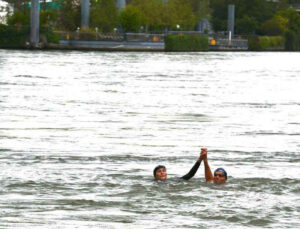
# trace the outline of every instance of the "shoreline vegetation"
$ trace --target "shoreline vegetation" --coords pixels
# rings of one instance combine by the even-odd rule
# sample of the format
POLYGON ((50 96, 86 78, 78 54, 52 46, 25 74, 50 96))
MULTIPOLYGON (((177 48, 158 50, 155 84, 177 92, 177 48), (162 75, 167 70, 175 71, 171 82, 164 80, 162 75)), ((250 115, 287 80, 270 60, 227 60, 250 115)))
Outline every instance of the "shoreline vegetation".
MULTIPOLYGON (((130 33, 122 35, 117 35, 107 34, 103 35, 92 32, 77 33, 59 32, 53 31, 51 27, 42 27, 40 30, 40 43, 39 47, 34 49, 46 50, 50 49, 65 50, 88 50, 111 51, 145 51, 188 52, 211 51, 300 51, 300 34, 292 33, 287 33, 286 36, 249 36, 245 39, 241 38, 237 38, 230 40, 226 37, 216 38, 211 35, 205 34, 184 34, 184 32, 180 32, 173 34, 137 34, 130 33)), ((30 27, 21 26, 9 26, 0 24, 0 49, 31 49, 29 42, 30 27)))
MULTIPOLYGON (((300 34, 293 32, 286 33, 285 36, 259 36, 255 35, 249 36, 245 39, 239 38, 235 38, 230 41, 227 37, 215 38, 211 35, 179 32, 174 34, 148 34, 130 33, 121 35, 111 34, 97 34, 94 32, 72 33, 66 32, 56 32, 50 27, 41 27, 40 32, 40 43, 39 47, 34 49, 46 50, 50 49, 65 50, 88 50, 111 51, 164 51, 168 52, 172 51, 177 52, 220 51, 300 51, 300 34)), ((9 26, 0 24, 0 49, 31 49, 29 42, 30 30, 29 26, 9 26)))
MULTIPOLYGON (((71 49, 133 51, 209 51, 300 51, 300 13, 294 7, 300 4, 300 0, 282 0, 278 1, 264 0, 255 1, 245 0, 142 0, 126 0, 126 7, 122 9, 118 8, 115 0, 90 0, 90 17, 89 28, 81 28, 81 0, 55 0, 51 1, 40 1, 40 43, 38 49, 71 49), (227 32, 228 7, 229 3, 235 5, 235 20, 234 33, 231 38, 227 32)), ((8 10, 6 24, 0 24, 0 48, 31 48, 29 39, 30 29, 30 0, 7 0, 12 6, 8 10)))

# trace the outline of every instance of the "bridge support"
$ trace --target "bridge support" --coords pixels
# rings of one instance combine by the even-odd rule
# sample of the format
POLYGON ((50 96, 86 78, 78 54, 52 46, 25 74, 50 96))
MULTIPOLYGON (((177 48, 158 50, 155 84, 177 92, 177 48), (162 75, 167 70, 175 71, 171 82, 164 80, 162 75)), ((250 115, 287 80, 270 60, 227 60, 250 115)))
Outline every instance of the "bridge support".
POLYGON ((235 21, 234 23, 235 19, 234 21, 235 17, 235 5, 228 5, 228 19, 227 30, 230 35, 231 33, 231 36, 234 36, 234 25, 235 21))
POLYGON ((31 16, 30 20, 31 24, 30 31, 30 43, 31 47, 38 47, 39 41, 39 33, 40 19, 39 4, 39 0, 31 0, 31 16))
POLYGON ((125 8, 126 4, 126 0, 117 0, 116 5, 117 3, 117 7, 119 10, 120 11, 125 8))
POLYGON ((81 0, 81 27, 84 29, 88 28, 89 26, 90 8, 90 0, 81 0))

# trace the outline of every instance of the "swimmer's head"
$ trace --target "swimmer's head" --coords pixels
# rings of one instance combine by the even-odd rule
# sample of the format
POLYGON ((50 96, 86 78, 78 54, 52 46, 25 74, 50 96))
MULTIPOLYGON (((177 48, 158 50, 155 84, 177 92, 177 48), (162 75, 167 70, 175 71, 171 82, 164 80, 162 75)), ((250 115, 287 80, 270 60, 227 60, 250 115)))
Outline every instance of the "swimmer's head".
POLYGON ((167 176, 166 167, 162 165, 158 165, 158 166, 154 168, 153 173, 154 176, 156 180, 166 180, 167 178, 167 176))
POLYGON ((215 184, 225 184, 227 179, 227 173, 223 168, 219 168, 215 170, 214 173, 214 178, 213 180, 215 184))

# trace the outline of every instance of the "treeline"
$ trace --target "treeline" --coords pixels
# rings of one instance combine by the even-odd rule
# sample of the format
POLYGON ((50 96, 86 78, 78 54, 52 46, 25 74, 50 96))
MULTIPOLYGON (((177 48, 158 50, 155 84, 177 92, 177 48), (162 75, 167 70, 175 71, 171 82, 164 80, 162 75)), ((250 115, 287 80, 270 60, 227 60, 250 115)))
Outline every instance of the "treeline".
MULTIPOLYGON (((197 22, 204 18, 210 18, 210 13, 209 0, 127 0, 127 7, 120 12, 116 5, 116 0, 90 0, 90 29, 98 28, 98 31, 106 32, 110 32, 117 28, 121 28, 126 32, 150 31, 155 32, 162 32, 167 28, 173 30, 193 30, 197 22)), ((40 20, 42 26, 50 26, 60 30, 73 31, 81 26, 81 0, 55 0, 50 4, 45 1, 41 2, 40 20)), ((29 25, 30 11, 29 4, 31 0, 9 0, 14 6, 15 10, 13 15, 9 16, 8 21, 8 25, 29 25)))
MULTIPOLYGON (((300 3, 300 0, 283 0, 279 1, 257 0, 151 0, 128 0, 126 8, 119 12, 116 5, 116 0, 91 0, 90 13, 90 28, 93 29, 97 27, 99 31, 106 32, 110 32, 117 28, 122 27, 123 31, 130 32, 148 31, 155 32, 162 32, 166 29, 171 30, 193 30, 199 21, 204 18, 210 21, 215 32, 227 30, 227 9, 229 4, 234 4, 236 9, 235 18, 235 33, 245 35, 282 35, 289 31, 300 31, 300 16, 296 11, 289 8, 290 4, 300 3)), ((57 29, 71 31, 75 30, 81 26, 81 0, 55 0, 50 3, 45 0, 41 1, 41 26, 51 26, 57 29)), ((8 25, 29 25, 29 18, 30 10, 29 6, 30 0, 8 0, 14 5, 15 11, 8 19, 8 25)))
POLYGON ((227 8, 229 4, 234 4, 236 9, 235 16, 235 34, 244 35, 248 36, 249 45, 249 49, 257 51, 270 50, 279 50, 300 51, 300 14, 294 9, 290 9, 290 4, 300 4, 300 0, 283 0, 274 2, 265 0, 211 0, 210 5, 212 10, 211 19, 212 24, 215 31, 225 31, 227 27, 227 8))
MULTIPOLYGON (((290 1, 284 0, 274 2, 265 0, 211 0, 210 3, 212 9, 214 9, 212 12, 212 21, 213 27, 215 31, 225 31, 227 24, 227 13, 226 9, 229 4, 234 4, 236 9, 235 22, 235 33, 245 35, 282 35, 288 30, 292 30, 299 31, 300 29, 299 19, 300 17, 296 10, 290 9, 290 1)), ((298 0, 292 0, 294 2, 298 0)))
MULTIPOLYGON (((153 32, 160 33, 166 30, 194 30, 197 24, 204 18, 209 20, 212 26, 214 32, 227 31, 228 5, 235 4, 235 34, 244 35, 250 37, 249 44, 253 50, 265 50, 267 46, 275 49, 283 44, 286 50, 300 50, 300 14, 295 10, 290 8, 290 4, 300 4, 300 0, 282 0, 278 1, 260 0, 127 0, 127 5, 125 9, 119 10, 116 5, 116 0, 90 0, 90 30, 97 28, 99 32, 113 32, 117 27, 120 31, 127 32, 153 32), (269 39, 268 36, 277 36, 269 39)), ((81 26, 81 0, 55 0, 51 2, 44 0, 41 3, 40 20, 41 26, 51 27, 55 30, 74 31, 81 26)), ((25 26, 30 24, 30 0, 7 0, 14 5, 14 13, 9 16, 7 21, 9 26, 25 26)))
POLYGON ((210 15, 209 0, 170 0, 166 1, 160 0, 149 0, 145 1, 141 0, 131 0, 126 9, 121 12, 120 17, 120 22, 123 27, 125 31, 133 31, 137 32, 142 28, 148 31, 153 31, 158 32, 162 31, 166 29, 171 30, 194 30, 196 24, 203 18, 208 18, 210 15))

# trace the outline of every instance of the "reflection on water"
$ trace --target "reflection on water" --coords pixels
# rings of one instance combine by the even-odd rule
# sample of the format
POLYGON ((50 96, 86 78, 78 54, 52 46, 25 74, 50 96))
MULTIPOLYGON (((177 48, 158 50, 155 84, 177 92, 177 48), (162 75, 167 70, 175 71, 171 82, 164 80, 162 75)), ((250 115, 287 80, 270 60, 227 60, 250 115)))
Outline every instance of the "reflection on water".
POLYGON ((298 53, 138 53, 74 52, 37 52, 0 50, 0 208, 0 227, 41 228, 91 227, 102 228, 152 228, 163 226, 168 228, 247 227, 286 227, 295 228, 299 227, 300 159, 299 129, 300 106, 298 53), (225 167, 229 175, 229 182, 224 187, 205 183, 203 164, 195 177, 188 181, 178 180, 193 166, 202 146, 208 147, 211 168, 225 167), (153 182, 152 171, 157 164, 167 165, 169 182, 153 182))

